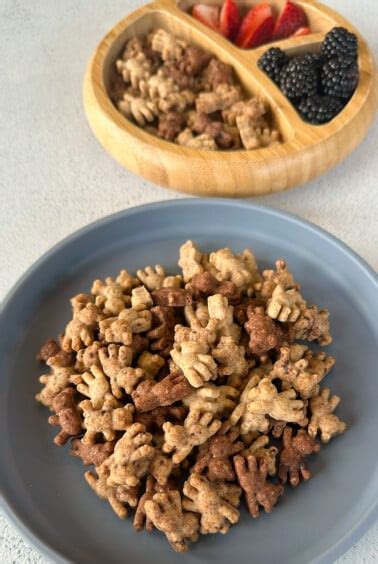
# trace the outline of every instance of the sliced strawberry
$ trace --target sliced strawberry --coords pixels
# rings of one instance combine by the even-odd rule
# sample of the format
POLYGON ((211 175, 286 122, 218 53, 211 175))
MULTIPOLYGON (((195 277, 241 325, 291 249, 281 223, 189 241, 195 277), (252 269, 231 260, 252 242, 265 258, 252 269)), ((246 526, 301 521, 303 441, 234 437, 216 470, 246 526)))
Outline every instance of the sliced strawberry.
POLYGON ((235 38, 239 30, 241 19, 237 5, 235 4, 233 0, 225 0, 220 14, 220 30, 223 35, 232 41, 235 38))
POLYGON ((304 11, 301 7, 289 0, 284 5, 278 18, 273 33, 273 38, 276 40, 290 37, 297 30, 302 27, 307 27, 308 25, 307 17, 304 11))
POLYGON ((212 29, 219 31, 219 9, 217 6, 213 6, 202 4, 198 4, 193 7, 192 16, 203 24, 212 29))
POLYGON ((301 27, 293 33, 291 37, 298 37, 305 36, 309 34, 311 34, 311 29, 308 27, 301 27))
POLYGON ((242 48, 252 48, 268 42, 272 39, 272 34, 274 26, 274 21, 270 5, 266 3, 260 3, 253 7, 246 15, 243 20, 238 34, 236 40, 236 45, 242 48))

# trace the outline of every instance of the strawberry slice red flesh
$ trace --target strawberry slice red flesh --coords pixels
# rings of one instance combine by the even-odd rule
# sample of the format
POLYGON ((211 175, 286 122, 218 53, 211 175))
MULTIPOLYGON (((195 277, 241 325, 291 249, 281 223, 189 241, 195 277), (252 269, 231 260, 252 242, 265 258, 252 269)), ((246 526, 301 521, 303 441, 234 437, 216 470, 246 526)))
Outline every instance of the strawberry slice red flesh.
POLYGON ((290 0, 287 0, 282 9, 278 17, 273 33, 273 39, 276 40, 290 37, 300 28, 308 26, 308 22, 307 17, 304 11, 301 7, 290 0))
POLYGON ((212 6, 204 4, 198 4, 193 7, 192 12, 192 16, 206 26, 214 30, 219 31, 219 10, 218 6, 212 6))
POLYGON ((242 22, 236 40, 236 45, 242 48, 253 48, 268 42, 272 39, 272 35, 274 27, 274 22, 272 10, 269 4, 263 2, 255 6, 247 13, 242 22))
POLYGON ((300 37, 305 36, 311 34, 311 29, 308 27, 301 27, 293 33, 291 37, 300 37))
POLYGON ((236 36, 238 32, 240 27, 241 19, 238 7, 233 0, 225 0, 220 14, 220 31, 224 36, 232 41, 236 36))

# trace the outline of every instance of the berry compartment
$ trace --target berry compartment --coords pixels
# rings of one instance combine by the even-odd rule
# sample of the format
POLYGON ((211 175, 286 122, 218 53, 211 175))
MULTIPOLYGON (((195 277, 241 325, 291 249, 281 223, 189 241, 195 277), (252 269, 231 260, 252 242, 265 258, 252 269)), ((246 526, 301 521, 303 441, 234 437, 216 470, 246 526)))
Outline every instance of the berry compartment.
MULTIPOLYGON (((334 25, 334 18, 328 13, 327 9, 319 9, 319 6, 305 0, 294 0, 294 4, 298 5, 304 11, 307 18, 307 25, 311 30, 309 34, 302 37, 291 37, 280 39, 272 39, 256 47, 250 48, 243 48, 239 47, 232 41, 221 35, 220 31, 216 31, 208 28, 202 22, 197 22, 211 33, 215 33, 222 36, 223 39, 228 42, 236 48, 247 52, 268 47, 283 42, 294 42, 299 45, 313 40, 313 36, 317 34, 324 34, 334 25)), ((202 1, 188 0, 177 0, 177 6, 183 11, 191 17, 193 17, 191 14, 194 7, 199 4, 221 8, 223 4, 223 0, 206 0, 202 1)), ((246 15, 251 8, 261 3, 261 0, 243 0, 241 1, 235 0, 235 3, 239 9, 239 12, 242 18, 246 15)), ((263 0, 272 8, 273 16, 276 22, 279 15, 282 9, 285 4, 286 0, 263 0)))
POLYGON ((257 64, 260 70, 265 73, 292 105, 302 119, 312 125, 326 125, 335 119, 350 103, 358 87, 360 78, 359 57, 359 46, 357 36, 344 28, 335 26, 331 31, 327 33, 323 41, 306 46, 284 50, 277 47, 266 49, 258 59, 257 64))

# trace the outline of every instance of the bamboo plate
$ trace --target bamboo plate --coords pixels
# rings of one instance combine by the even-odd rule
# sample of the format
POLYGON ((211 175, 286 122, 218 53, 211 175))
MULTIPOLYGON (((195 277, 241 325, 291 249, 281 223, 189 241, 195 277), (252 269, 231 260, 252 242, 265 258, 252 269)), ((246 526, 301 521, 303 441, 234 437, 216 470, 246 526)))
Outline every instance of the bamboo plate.
MULTIPOLYGON (((291 55, 317 50, 327 31, 337 24, 346 27, 358 35, 360 77, 359 84, 352 98, 342 112, 328 124, 316 126, 304 122, 291 104, 269 78, 257 66, 257 61, 268 45, 251 50, 241 50, 217 33, 204 26, 184 11, 194 4, 194 0, 185 0, 177 5, 175 0, 156 0, 131 14, 116 25, 99 44, 89 64, 84 81, 84 103, 86 115, 93 132, 101 144, 119 163, 136 173, 158 184, 181 191, 204 196, 252 196, 281 191, 306 182, 323 173, 341 161, 361 142, 373 120, 376 108, 376 78, 373 59, 367 44, 357 30, 336 12, 313 0, 295 0, 305 9, 313 34, 299 38, 282 40, 269 45, 279 46, 291 55), (144 35, 156 27, 161 27, 211 52, 221 60, 232 65, 247 94, 260 96, 270 105, 276 126, 280 129, 283 143, 267 148, 250 151, 205 151, 183 147, 157 138, 130 122, 118 112, 107 93, 115 61, 127 40, 136 35, 144 35)), ((270 4, 278 11, 284 0, 269 0, 270 4)), ((209 4, 221 4, 221 0, 208 0, 209 4)), ((242 5, 249 6, 254 2, 247 0, 242 5)))

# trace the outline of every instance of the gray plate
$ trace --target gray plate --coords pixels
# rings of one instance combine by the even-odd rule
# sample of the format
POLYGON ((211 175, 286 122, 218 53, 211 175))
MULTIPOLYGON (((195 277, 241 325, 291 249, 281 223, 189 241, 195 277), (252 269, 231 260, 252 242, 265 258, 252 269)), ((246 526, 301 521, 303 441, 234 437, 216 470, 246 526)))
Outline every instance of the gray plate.
POLYGON ((281 212, 242 202, 223 200, 190 199, 153 204, 122 212, 84 228, 55 247, 29 270, 5 301, 0 321, 0 418, 1 440, 0 481, 6 510, 24 534, 46 555, 57 562, 72 561, 79 563, 197 563, 282 563, 331 562, 351 546, 377 517, 378 476, 377 341, 378 297, 376 276, 365 263, 339 241, 314 226, 281 212), (176 266, 178 246, 190 237, 207 250, 230 245, 235 251, 251 246, 263 268, 271 266, 277 257, 284 257, 300 282, 307 300, 330 309, 334 343, 328 350, 339 359, 326 384, 343 399, 338 413, 350 426, 348 432, 323 448, 319 456, 312 461, 313 480, 286 493, 271 516, 263 515, 255 522, 245 514, 228 535, 210 535, 201 539, 188 554, 179 556, 172 552, 161 534, 134 533, 130 523, 120 521, 105 502, 100 501, 85 483, 81 463, 51 443, 56 430, 47 425, 48 412, 34 402, 34 395, 40 387, 36 379, 41 371, 33 357, 46 337, 58 334, 69 319, 68 299, 77 292, 87 291, 93 279, 115 274, 125 266, 131 269, 158 262, 170 269, 176 266))

